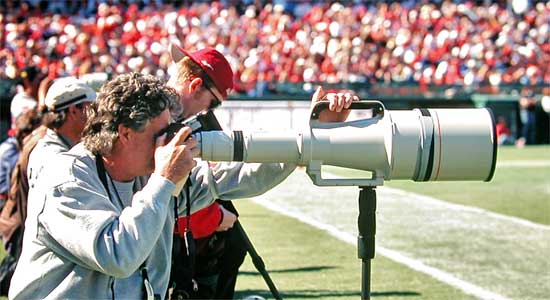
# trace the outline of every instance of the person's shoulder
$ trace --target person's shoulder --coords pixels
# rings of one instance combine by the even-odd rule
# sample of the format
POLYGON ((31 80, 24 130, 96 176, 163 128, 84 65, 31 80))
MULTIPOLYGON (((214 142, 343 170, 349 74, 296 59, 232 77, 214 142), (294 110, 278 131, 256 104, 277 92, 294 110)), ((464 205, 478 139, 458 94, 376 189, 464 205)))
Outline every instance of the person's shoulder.
POLYGON ((10 149, 16 146, 17 142, 15 138, 13 137, 8 137, 8 138, 4 140, 4 141, 0 143, 0 149, 10 149))
POLYGON ((57 155, 61 153, 66 152, 70 150, 70 146, 65 142, 62 139, 59 135, 52 130, 48 129, 43 137, 39 139, 34 148, 31 155, 36 156, 39 152, 39 156, 45 158, 57 155))
POLYGON ((56 132, 54 130, 48 129, 47 129, 45 134, 41 140, 39 141, 47 145, 54 145, 58 147, 63 148, 66 150, 62 152, 65 152, 69 150, 69 146, 64 142, 62 137, 56 132))
POLYGON ((95 160, 92 154, 83 147, 78 144, 69 151, 59 153, 48 158, 49 160, 45 166, 44 173, 45 177, 52 179, 51 185, 58 186, 66 183, 87 181, 89 177, 96 173, 95 160))
POLYGON ((13 96, 12 101, 13 104, 13 101, 28 100, 32 100, 36 101, 32 96, 28 94, 24 91, 20 91, 13 96))
POLYGON ((22 152, 26 153, 30 153, 36 146, 38 143, 44 136, 46 132, 46 127, 42 126, 39 126, 41 127, 35 129, 31 134, 24 139, 23 144, 23 148, 22 152))
POLYGON ((95 170, 95 156, 90 151, 86 149, 81 142, 73 147, 68 151, 60 153, 60 157, 64 160, 64 162, 78 168, 89 168, 93 167, 95 170))
POLYGON ((68 150, 56 144, 51 142, 44 139, 42 139, 37 142, 35 147, 32 150, 30 154, 31 160, 33 160, 36 158, 43 162, 47 162, 54 159, 58 155, 68 150))
POLYGON ((11 137, 10 137, 0 144, 0 157, 11 156, 18 152, 17 147, 17 142, 15 138, 11 137))

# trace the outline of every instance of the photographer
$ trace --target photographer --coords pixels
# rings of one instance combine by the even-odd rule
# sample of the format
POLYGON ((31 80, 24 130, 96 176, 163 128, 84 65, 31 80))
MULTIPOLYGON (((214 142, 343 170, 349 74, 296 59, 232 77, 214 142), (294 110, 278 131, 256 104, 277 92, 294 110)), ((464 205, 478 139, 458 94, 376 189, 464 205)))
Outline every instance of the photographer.
MULTIPOLYGON (((175 237, 172 277, 176 295, 196 299, 233 299, 237 274, 246 254, 245 244, 237 231, 231 228, 236 219, 236 211, 215 203, 191 216, 189 221, 184 217, 178 220, 178 229, 175 237), (193 232, 197 251, 193 257, 189 257, 183 238, 186 229, 193 232), (189 274, 189 260, 195 260, 194 270, 189 274)), ((223 103, 233 88, 233 72, 228 62, 223 55, 215 49, 207 48, 190 53, 173 44, 170 47, 170 53, 178 71, 167 83, 177 91, 183 108, 182 120, 207 109, 214 109, 223 103)), ((241 180, 243 174, 258 174, 254 179, 253 185, 260 189, 267 184, 280 183, 295 167, 276 164, 267 164, 219 163, 210 168, 207 163, 203 162, 194 171, 210 169, 214 178, 219 178, 219 184, 251 184, 241 180)), ((321 113, 320 120, 328 122, 345 120, 349 112, 344 109, 349 107, 352 101, 358 101, 357 97, 350 93, 326 93, 319 87, 312 98, 312 103, 325 99, 330 101, 329 110, 321 113)), ((237 199, 239 195, 217 196, 223 200, 237 199)))
POLYGON ((516 146, 521 147, 528 145, 536 144, 537 126, 536 128, 537 120, 536 121, 537 115, 536 111, 538 103, 532 90, 527 88, 522 91, 521 96, 519 100, 521 128, 521 135, 516 142, 516 146))
MULTIPOLYGON (((83 143, 77 145, 68 152, 57 155, 46 165, 29 202, 29 208, 39 212, 33 221, 37 226, 26 226, 23 251, 10 286, 10 299, 42 299, 46 298, 81 299, 140 299, 144 293, 164 295, 168 284, 170 251, 174 218, 172 193, 174 184, 186 177, 195 165, 196 143, 193 139, 185 140, 191 131, 185 127, 164 147, 164 138, 156 136, 171 120, 169 108, 178 107, 174 90, 165 87, 165 83, 153 77, 134 73, 120 76, 105 84, 91 108, 91 114, 83 134, 83 143), (138 177, 152 173, 148 183, 144 187, 138 177)), ((34 217, 29 215, 27 221, 34 217)))
MULTIPOLYGON (((79 141, 86 119, 85 109, 90 102, 95 100, 96 94, 94 90, 82 82, 72 78, 61 78, 49 89, 45 99, 44 108, 36 122, 42 122, 45 126, 33 131, 25 141, 16 165, 12 179, 8 201, 9 207, 3 210, 0 216, 0 220, 10 219, 10 230, 12 234, 4 234, 4 245, 9 244, 9 253, 15 266, 21 252, 24 228, 27 215, 28 199, 30 187, 34 186, 42 172, 44 165, 61 152, 66 152, 79 141)), ((34 227, 37 211, 31 211, 32 217, 30 226, 34 227)), ((2 279, 2 286, 9 287, 10 277, 2 279)), ((7 295, 7 290, 2 289, 2 293, 7 295)))
POLYGON ((90 114, 83 133, 82 142, 70 150, 55 157, 46 165, 28 207, 40 213, 34 220, 36 226, 27 226, 21 256, 10 287, 10 299, 76 298, 81 299, 137 299, 143 296, 163 298, 168 288, 174 223, 178 216, 207 207, 217 198, 231 199, 247 197, 263 193, 282 181, 296 167, 277 164, 260 164, 253 170, 233 166, 217 168, 215 172, 208 168, 194 168, 197 164, 192 157, 198 155, 197 142, 192 138, 187 139, 192 130, 185 126, 166 144, 164 131, 179 108, 175 91, 153 76, 133 73, 117 77, 103 85, 96 101, 91 105, 90 114), (176 187, 174 183, 185 181, 189 175, 192 179, 193 185, 178 197, 172 197, 176 187), (146 185, 143 180, 145 175, 150 176, 146 185))
POLYGON ((44 136, 36 145, 29 155, 27 171, 29 179, 29 187, 33 188, 44 166, 48 159, 60 153, 68 151, 72 147, 80 141, 82 132, 87 119, 86 110, 89 104, 95 100, 96 94, 92 88, 83 82, 73 78, 68 77, 57 79, 55 83, 49 88, 45 97, 44 104, 42 121, 43 125, 47 128, 44 136))

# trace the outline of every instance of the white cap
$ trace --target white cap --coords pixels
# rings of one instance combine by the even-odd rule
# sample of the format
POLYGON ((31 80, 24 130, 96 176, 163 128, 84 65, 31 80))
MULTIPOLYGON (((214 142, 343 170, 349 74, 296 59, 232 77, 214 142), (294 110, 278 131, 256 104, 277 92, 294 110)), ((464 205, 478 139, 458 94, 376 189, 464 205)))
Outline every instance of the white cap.
POLYGON ((72 105, 85 102, 91 102, 96 100, 96 92, 89 86, 83 82, 77 79, 68 77, 70 78, 62 78, 55 81, 48 90, 45 99, 45 104, 49 111, 61 111, 72 105))
POLYGON ((25 93, 17 93, 12 100, 10 107, 11 115, 14 120, 27 110, 35 108, 37 105, 37 101, 29 95, 25 93))

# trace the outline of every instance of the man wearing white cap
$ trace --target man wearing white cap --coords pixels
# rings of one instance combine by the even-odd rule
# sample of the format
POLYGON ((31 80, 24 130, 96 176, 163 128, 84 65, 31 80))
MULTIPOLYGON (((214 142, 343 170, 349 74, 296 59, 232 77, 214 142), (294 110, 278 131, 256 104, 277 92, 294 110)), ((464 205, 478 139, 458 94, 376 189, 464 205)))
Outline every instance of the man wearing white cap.
MULTIPOLYGON (((86 120, 86 115, 85 110, 89 103, 95 100, 96 94, 94 90, 84 83, 74 78, 58 78, 48 90, 46 95, 44 112, 42 122, 47 128, 45 135, 39 140, 29 156, 27 169, 29 192, 29 199, 38 183, 41 174, 46 164, 51 162, 53 157, 59 154, 67 151, 80 141, 81 136, 86 120)), ((33 205, 33 203, 27 203, 27 218, 25 226, 35 227, 36 217, 40 205, 33 205)))
POLYGON ((59 78, 48 90, 45 100, 45 109, 43 119, 43 124, 48 128, 45 135, 37 144, 30 155, 27 169, 29 180, 29 187, 32 189, 42 169, 51 156, 59 153, 68 151, 71 147, 80 141, 81 135, 87 118, 85 111, 90 102, 94 101, 96 97, 95 91, 90 87, 84 83, 74 78, 59 78))

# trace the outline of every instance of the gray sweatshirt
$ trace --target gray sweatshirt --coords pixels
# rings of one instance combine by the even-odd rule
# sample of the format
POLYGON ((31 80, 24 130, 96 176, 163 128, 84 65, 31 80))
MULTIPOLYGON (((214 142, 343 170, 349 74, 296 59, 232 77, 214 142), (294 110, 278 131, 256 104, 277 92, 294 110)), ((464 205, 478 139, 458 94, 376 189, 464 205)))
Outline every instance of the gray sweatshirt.
MULTIPOLYGON (((141 299, 143 286, 140 268, 144 261, 155 294, 165 296, 169 278, 173 230, 174 226, 174 201, 177 201, 179 215, 185 215, 186 198, 183 192, 177 199, 170 196, 176 185, 161 176, 152 175, 144 186, 142 178, 136 178, 133 183, 110 183, 108 192, 99 179, 94 156, 80 144, 69 151, 54 158, 46 165, 38 185, 29 196, 29 207, 36 205, 37 216, 28 216, 27 225, 34 224, 34 229, 26 229, 23 245, 23 251, 12 280, 9 295, 9 299, 141 299), (133 194, 130 187, 140 191, 133 194)), ((282 181, 294 170, 295 166, 279 164, 246 164, 240 163, 220 164, 210 169, 206 162, 200 162, 190 176, 192 183, 190 191, 192 213, 208 206, 216 199, 233 199, 249 197, 263 193, 282 181)))
POLYGON ((42 172, 45 164, 47 164, 50 158, 57 156, 57 154, 69 151, 74 144, 71 144, 68 139, 65 138, 51 129, 47 129, 45 135, 39 140, 34 148, 30 153, 27 167, 27 171, 29 182, 29 188, 32 188, 36 183, 39 176, 42 172))

